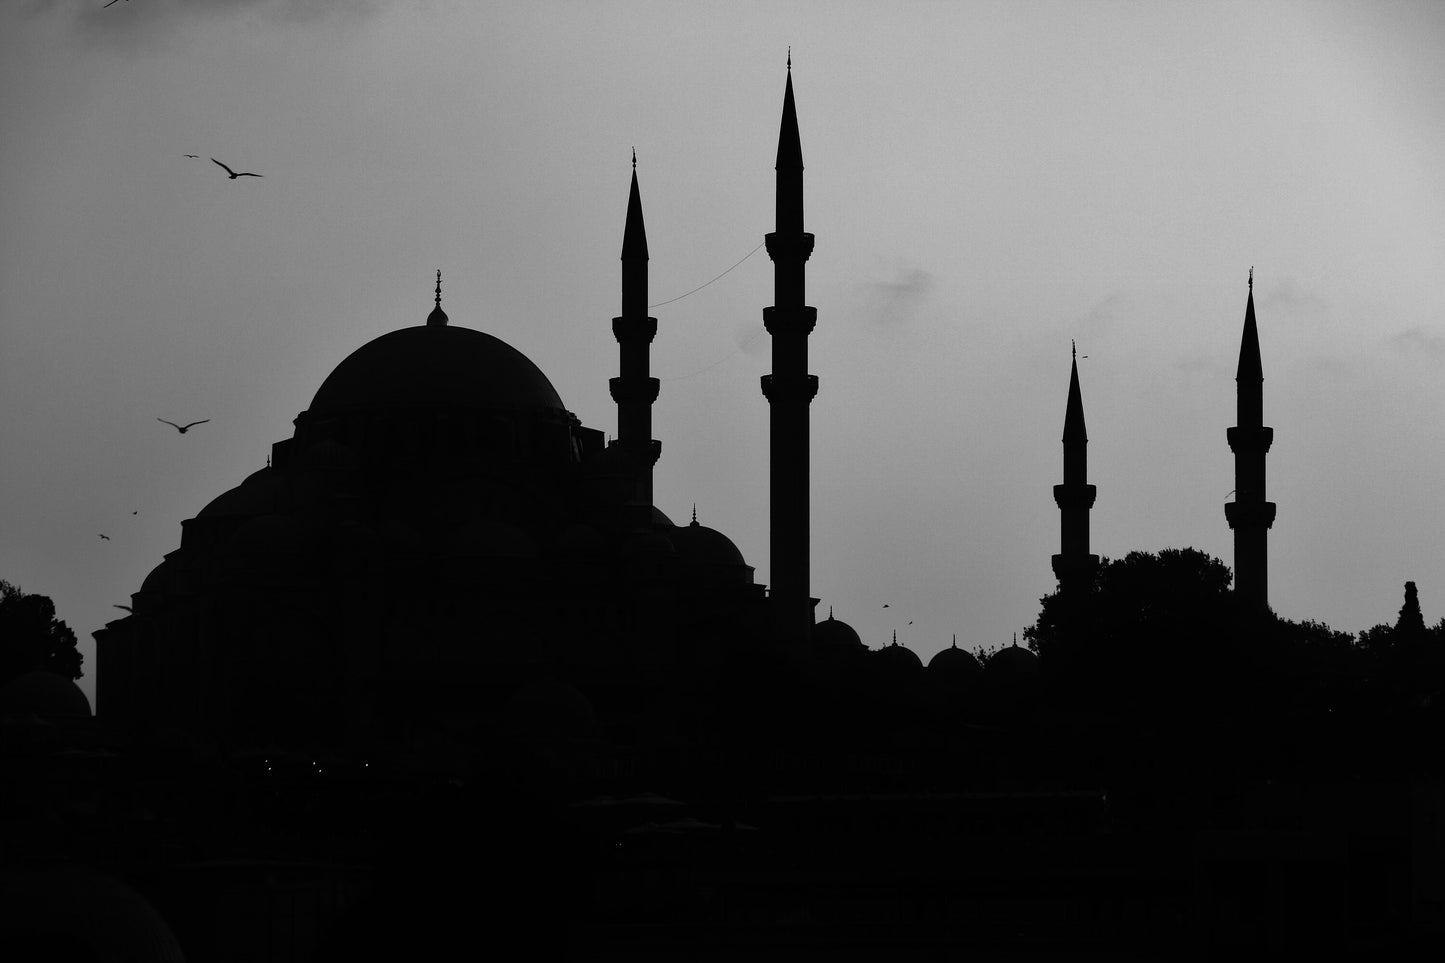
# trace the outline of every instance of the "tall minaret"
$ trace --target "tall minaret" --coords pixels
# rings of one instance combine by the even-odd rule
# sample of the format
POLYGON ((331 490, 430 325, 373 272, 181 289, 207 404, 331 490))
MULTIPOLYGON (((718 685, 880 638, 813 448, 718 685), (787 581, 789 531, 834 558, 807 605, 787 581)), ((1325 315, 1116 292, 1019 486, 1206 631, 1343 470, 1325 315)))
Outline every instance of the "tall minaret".
POLYGON ((1267 533, 1275 517, 1276 505, 1265 499, 1265 458, 1272 442, 1273 429, 1263 426, 1262 364, 1253 301, 1252 267, 1249 276, 1249 292, 1237 372, 1237 425, 1227 430, 1228 443, 1235 456, 1235 501, 1225 505, 1226 518, 1234 534, 1235 561, 1234 588, 1236 596, 1261 609, 1268 609, 1267 582, 1267 533))
POLYGON ((1077 367, 1077 349, 1070 347, 1073 354, 1063 436, 1063 484, 1054 486, 1054 497, 1061 513, 1061 552, 1052 557, 1052 565, 1062 593, 1071 597, 1089 585, 1099 562, 1098 556, 1089 553, 1089 512, 1096 498, 1096 486, 1087 483, 1087 437, 1077 367))
POLYGON ((761 378, 762 391, 770 405, 770 534, 771 598, 775 629, 784 641, 802 641, 809 637, 813 620, 809 578, 809 406, 818 389, 818 377, 807 373, 807 339, 816 324, 816 309, 805 304, 805 264, 813 249, 814 237, 803 230, 803 165, 791 77, 790 52, 776 164, 776 204, 775 231, 765 236, 767 251, 775 265, 774 306, 764 308, 764 324, 772 339, 772 373, 761 378))
POLYGON ((635 501, 649 507, 653 504, 652 471, 660 455, 661 443, 652 439, 652 405, 659 395, 659 380, 650 376, 649 347, 656 334, 657 320, 647 315, 648 279, 648 252, 636 171, 635 149, 632 158, 633 168, 622 250, 622 297, 621 316, 613 319, 612 328, 620 350, 620 376, 609 380, 611 396, 618 405, 618 435, 616 443, 629 457, 638 472, 635 501))

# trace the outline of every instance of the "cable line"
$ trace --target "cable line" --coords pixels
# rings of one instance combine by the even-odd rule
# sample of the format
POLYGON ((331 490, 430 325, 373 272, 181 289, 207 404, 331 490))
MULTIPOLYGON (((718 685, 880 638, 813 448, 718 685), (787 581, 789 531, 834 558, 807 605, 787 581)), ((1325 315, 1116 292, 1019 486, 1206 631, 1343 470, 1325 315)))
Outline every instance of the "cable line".
POLYGON ((736 263, 720 274, 701 285, 683 294, 669 300, 648 305, 648 309, 664 306, 678 301, 699 291, 725 276, 753 255, 758 250, 763 247, 765 242, 762 242, 736 263))

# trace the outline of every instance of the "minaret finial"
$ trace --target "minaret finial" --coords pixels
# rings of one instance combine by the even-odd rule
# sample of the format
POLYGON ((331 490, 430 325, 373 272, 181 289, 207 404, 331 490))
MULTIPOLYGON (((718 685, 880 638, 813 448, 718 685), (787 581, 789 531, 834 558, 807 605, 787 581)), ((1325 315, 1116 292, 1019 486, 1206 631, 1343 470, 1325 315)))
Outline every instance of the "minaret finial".
POLYGON ((1071 339, 1071 358, 1075 361, 1077 358, 1076 341, 1073 339, 1071 339))
POLYGON ((957 648, 956 639, 956 633, 953 633, 952 638, 952 648, 957 648))
POLYGON ((427 326, 444 326, 448 324, 449 319, 441 307, 441 271, 437 268, 436 273, 435 302, 435 307, 428 317, 426 322, 427 326))
POLYGON ((791 49, 790 44, 787 49, 787 67, 790 72, 791 69, 791 49))
POLYGON ((1013 641, 1012 643, 1014 647, 1017 647, 1017 632, 1013 632, 1013 641))
POLYGON ((698 525, 696 506, 696 503, 693 503, 692 510, 691 525, 698 525))
POLYGON ((896 646, 897 644, 897 637, 896 639, 897 633, 895 628, 892 633, 892 644, 896 646))
POLYGON ((830 605, 829 612, 829 616, 828 618, 830 622, 834 619, 833 610, 833 606, 830 605))
POLYGON ((632 167, 634 171, 636 169, 637 161, 635 147, 635 145, 632 149, 632 167))
POLYGON ((1249 289, 1252 293, 1253 281, 1252 275, 1253 273, 1253 268, 1252 265, 1249 269, 1248 281, 1249 289))

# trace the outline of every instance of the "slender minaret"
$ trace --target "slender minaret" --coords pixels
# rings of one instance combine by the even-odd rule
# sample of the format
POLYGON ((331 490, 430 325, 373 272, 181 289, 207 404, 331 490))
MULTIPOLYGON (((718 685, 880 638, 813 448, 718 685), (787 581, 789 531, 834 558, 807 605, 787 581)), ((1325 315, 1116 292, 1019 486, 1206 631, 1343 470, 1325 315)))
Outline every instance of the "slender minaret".
POLYGON ((635 149, 632 158, 633 168, 622 250, 622 297, 621 316, 613 319, 613 330, 620 351, 620 376, 609 380, 611 396, 618 405, 618 444, 630 458, 638 472, 635 501, 649 507, 653 504, 652 471, 660 455, 661 443, 652 439, 652 406, 659 394, 659 380, 650 376, 649 347, 656 334, 657 320, 647 315, 648 277, 648 252, 636 170, 635 149))
POLYGON ((1061 513, 1061 536, 1060 553, 1052 556, 1052 565, 1061 593, 1072 597, 1088 587, 1099 562, 1098 556, 1089 553, 1089 512, 1096 498, 1096 486, 1087 483, 1087 437, 1078 375, 1076 348, 1071 346, 1072 358, 1063 437, 1063 484, 1054 486, 1054 497, 1061 513))
POLYGON ((816 309, 805 304, 805 264, 813 250, 814 236, 803 230, 803 165, 791 77, 790 52, 776 164, 776 204, 775 231, 765 236, 767 251, 775 265, 774 305, 764 309, 764 324, 772 339, 772 373, 761 378, 762 391, 770 405, 770 531, 771 599, 775 630, 784 641, 804 641, 810 636, 813 616, 809 579, 809 406, 818 389, 818 377, 807 373, 807 340, 816 323, 816 309))
POLYGON ((1253 302, 1252 267, 1249 276, 1249 292, 1237 372, 1237 425, 1227 430, 1228 443, 1235 456, 1235 501, 1225 505, 1226 520, 1234 533, 1235 564, 1234 589, 1236 596, 1261 609, 1268 609, 1267 580, 1267 533, 1275 517, 1276 505, 1266 500, 1265 459, 1272 442, 1273 429, 1263 426, 1263 381, 1260 349, 1253 302))

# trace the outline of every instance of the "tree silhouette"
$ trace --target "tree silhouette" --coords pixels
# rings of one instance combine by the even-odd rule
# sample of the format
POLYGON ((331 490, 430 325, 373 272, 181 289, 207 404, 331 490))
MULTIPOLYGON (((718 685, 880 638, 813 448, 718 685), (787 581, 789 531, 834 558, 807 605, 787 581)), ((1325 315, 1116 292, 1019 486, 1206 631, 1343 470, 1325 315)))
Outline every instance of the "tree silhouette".
POLYGON ((55 606, 49 597, 25 593, 21 588, 0 579, 0 685, 26 672, 41 670, 53 672, 73 680, 82 677, 82 657, 77 648, 76 635, 66 624, 55 617, 55 606))

